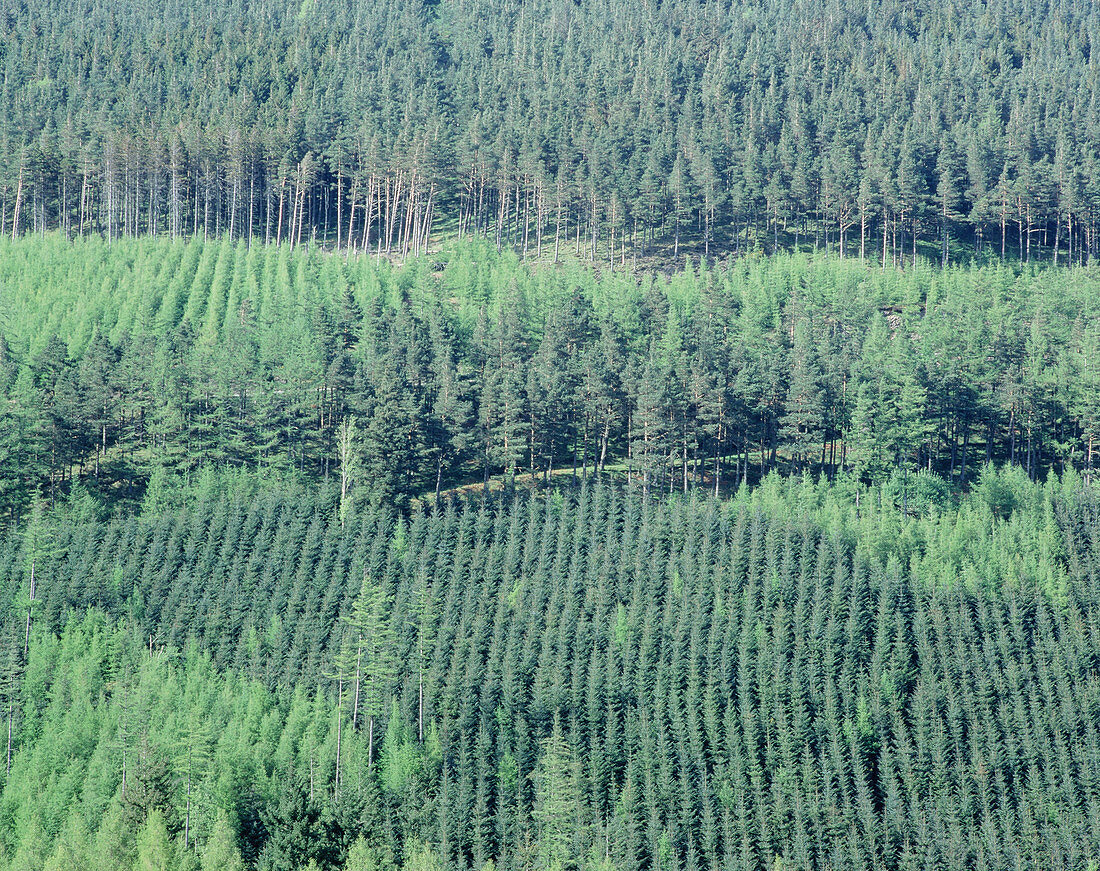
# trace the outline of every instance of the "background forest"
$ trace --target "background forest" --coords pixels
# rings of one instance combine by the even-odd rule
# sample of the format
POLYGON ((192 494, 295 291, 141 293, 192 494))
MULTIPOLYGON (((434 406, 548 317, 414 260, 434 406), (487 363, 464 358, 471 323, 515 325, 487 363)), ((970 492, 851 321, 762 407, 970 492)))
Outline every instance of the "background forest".
POLYGON ((620 264, 639 256, 676 254, 683 243, 705 254, 811 246, 896 264, 923 251, 946 262, 954 238, 985 257, 1077 263, 1096 253, 1100 198, 1099 9, 1087 0, 881 2, 774 0, 729 4, 696 0, 427 0, 270 0, 149 4, 131 0, 7 0, 0 8, 0 235, 60 228, 67 234, 246 236, 401 254, 424 251, 436 234, 477 235, 533 255, 568 246, 583 256, 620 264))

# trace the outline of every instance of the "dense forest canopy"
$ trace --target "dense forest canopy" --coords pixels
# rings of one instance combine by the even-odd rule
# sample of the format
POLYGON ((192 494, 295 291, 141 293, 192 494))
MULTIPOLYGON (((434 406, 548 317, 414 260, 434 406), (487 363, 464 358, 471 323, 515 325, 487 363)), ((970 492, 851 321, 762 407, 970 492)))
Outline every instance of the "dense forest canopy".
POLYGON ((0 0, 0 871, 978 871, 1100 868, 1100 297, 1100 5, 1086 1, 780 0, 171 0, 0 0))
POLYGON ((621 263, 690 245, 701 254, 810 246, 889 263, 925 254, 947 261, 954 238, 984 257, 1080 263, 1096 253, 1100 198, 1099 8, 1088 0, 863 2, 647 0, 435 0, 278 0, 152 4, 118 0, 6 0, 0 7, 0 236, 58 228, 69 234, 227 234, 401 254, 423 251, 437 234, 479 235, 529 254, 557 254, 567 245, 583 256, 621 263))
POLYGON ((924 469, 966 488, 986 462, 1020 464, 1033 479, 1074 468, 1091 477, 1100 441, 1100 279, 1092 268, 976 267, 881 269, 831 255, 731 259, 725 263, 693 262, 667 278, 573 265, 552 269, 527 264, 480 241, 404 264, 232 240, 81 240, 53 236, 0 242, 0 501, 5 522, 19 519, 39 492, 55 500, 80 487, 106 504, 136 505, 149 483, 197 475, 204 466, 318 482, 341 479, 347 500, 402 505, 458 485, 497 479, 530 483, 563 469, 576 481, 609 474, 636 479, 649 494, 702 490, 721 494, 775 470, 881 482, 924 469))
POLYGON ((10 734, 0 810, 0 866, 9 869, 241 869, 348 871, 731 869, 1086 868, 1100 856, 1100 797, 1096 721, 1100 705, 1100 545, 1097 494, 1072 473, 1041 488, 1019 471, 990 472, 957 508, 928 502, 900 512, 890 493, 773 477, 726 503, 704 495, 646 501, 638 490, 594 484, 561 498, 463 502, 403 520, 382 507, 339 519, 339 489, 245 488, 227 495, 215 478, 138 516, 99 518, 86 499, 54 512, 38 511, 20 533, 0 536, 1 708, 10 734))

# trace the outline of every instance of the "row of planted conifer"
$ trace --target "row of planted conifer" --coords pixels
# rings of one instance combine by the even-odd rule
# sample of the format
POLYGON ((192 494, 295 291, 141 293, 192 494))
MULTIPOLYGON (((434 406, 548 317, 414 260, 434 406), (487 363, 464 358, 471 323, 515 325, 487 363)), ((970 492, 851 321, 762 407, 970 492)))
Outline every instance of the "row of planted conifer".
POLYGON ((142 516, 97 518, 90 500, 35 515, 25 528, 0 540, 5 713, 9 730, 0 842, 3 867, 154 867, 365 868, 504 868, 911 867, 982 868, 1087 865, 1100 851, 1096 730, 1100 573, 1096 493, 1074 475, 1039 488, 1018 471, 986 472, 974 494, 955 506, 922 475, 903 512, 900 492, 775 478, 725 504, 704 496, 653 502, 634 489, 597 486, 563 498, 468 501, 403 520, 381 510, 340 517, 338 492, 225 492, 215 478, 174 504, 149 504, 142 516))

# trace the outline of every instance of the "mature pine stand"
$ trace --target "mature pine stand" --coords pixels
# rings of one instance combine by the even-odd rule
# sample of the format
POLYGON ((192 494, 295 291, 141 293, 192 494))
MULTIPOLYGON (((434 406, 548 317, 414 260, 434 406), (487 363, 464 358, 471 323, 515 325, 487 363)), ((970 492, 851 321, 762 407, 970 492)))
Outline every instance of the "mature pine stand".
POLYGON ((334 248, 402 257, 427 251, 442 236, 478 236, 526 255, 559 257, 565 250, 615 266, 653 254, 678 258, 684 247, 708 255, 806 245, 889 265, 915 260, 920 250, 944 263, 960 247, 1003 259, 1080 263, 1098 252, 1100 107, 1094 70, 1098 14, 1095 3, 1054 2, 1021 9, 1007 2, 708 2, 701 0, 564 0, 395 3, 384 0, 321 0, 225 3, 203 0, 151 8, 124 0, 44 1, 8 4, 0 30, 0 237, 58 228, 69 235, 246 237, 298 246, 316 240, 334 248))

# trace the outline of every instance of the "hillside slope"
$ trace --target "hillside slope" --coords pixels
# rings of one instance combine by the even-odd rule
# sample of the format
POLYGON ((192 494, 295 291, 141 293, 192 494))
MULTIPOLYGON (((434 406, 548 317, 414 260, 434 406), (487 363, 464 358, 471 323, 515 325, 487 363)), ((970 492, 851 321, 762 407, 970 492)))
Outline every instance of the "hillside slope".
POLYGON ((42 867, 44 860, 100 868, 187 867, 223 847, 264 869, 317 867, 497 868, 924 867, 1083 866, 1100 855, 1095 715, 1100 708, 1096 614, 1100 595, 1096 496, 1079 481, 1038 489, 1021 476, 989 474, 978 496, 952 511, 908 518, 875 491, 857 501, 837 487, 773 480, 727 504, 700 498, 650 505, 634 490, 588 488, 575 498, 466 503, 406 522, 375 514, 338 522, 334 493, 316 502, 305 494, 199 498, 191 507, 107 522, 47 515, 1 546, 7 701, 12 705, 12 765, 0 802, 6 868, 42 867), (178 865, 154 864, 154 851, 179 854, 178 865))

